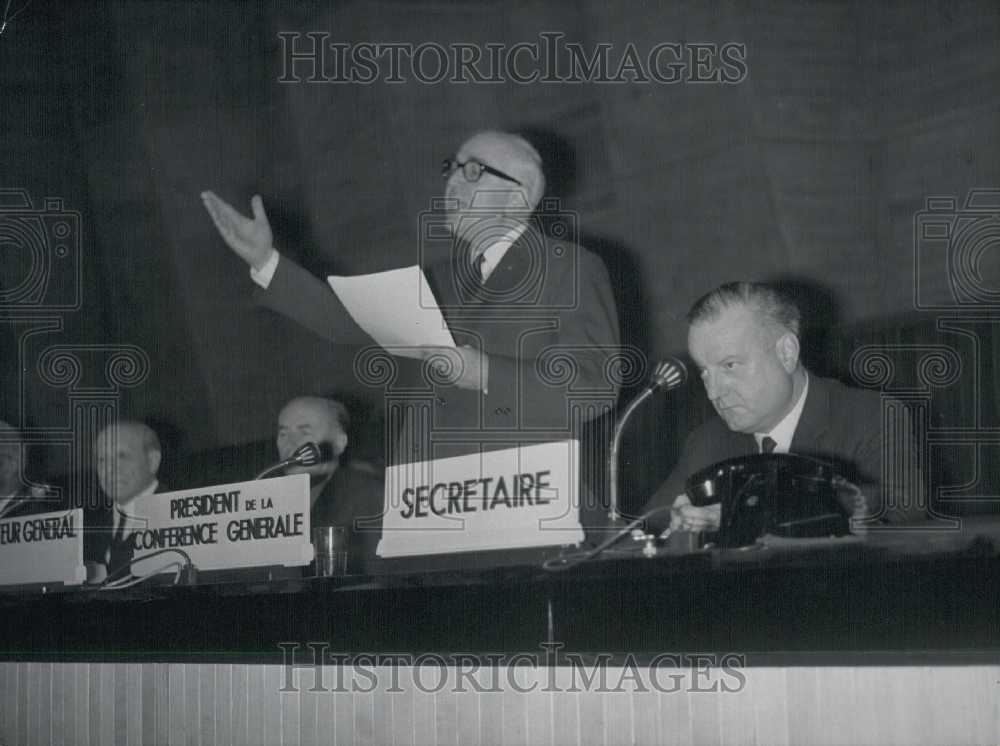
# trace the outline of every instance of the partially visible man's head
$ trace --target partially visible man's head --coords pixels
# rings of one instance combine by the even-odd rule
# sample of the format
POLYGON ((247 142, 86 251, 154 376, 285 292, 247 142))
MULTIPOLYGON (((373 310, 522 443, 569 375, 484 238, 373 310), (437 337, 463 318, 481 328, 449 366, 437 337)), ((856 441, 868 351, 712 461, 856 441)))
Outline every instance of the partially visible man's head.
POLYGON ((312 466, 293 466, 288 469, 288 473, 308 473, 315 476, 325 476, 336 470, 339 457, 347 447, 348 439, 347 433, 350 423, 348 411, 343 404, 335 400, 318 397, 297 397, 288 402, 278 414, 276 444, 280 460, 288 459, 297 448, 310 441, 319 445, 325 442, 331 445, 334 456, 333 461, 321 462, 312 466))
POLYGON ((735 282, 723 285, 697 300, 688 315, 688 350, 698 368, 709 398, 718 413, 732 430, 745 433, 766 433, 779 423, 795 404, 795 377, 799 374, 799 346, 800 314, 796 306, 771 287, 759 283, 735 282))
POLYGON ((19 430, 6 422, 0 421, 0 498, 7 497, 18 493, 21 487, 22 446, 19 430))
POLYGON ((464 142, 453 158, 459 164, 478 163, 503 175, 472 167, 456 167, 447 178, 445 196, 450 205, 447 211, 448 224, 453 234, 463 236, 489 213, 523 217, 537 206, 545 190, 545 180, 541 158, 533 146, 520 136, 496 131, 484 131, 474 135, 464 142), (478 174, 478 179, 471 180, 465 169, 478 174))
POLYGON ((162 456, 162 450, 156 432, 141 422, 123 421, 106 426, 95 441, 94 454, 98 478, 105 493, 120 503, 125 503, 150 486, 156 478, 162 456))

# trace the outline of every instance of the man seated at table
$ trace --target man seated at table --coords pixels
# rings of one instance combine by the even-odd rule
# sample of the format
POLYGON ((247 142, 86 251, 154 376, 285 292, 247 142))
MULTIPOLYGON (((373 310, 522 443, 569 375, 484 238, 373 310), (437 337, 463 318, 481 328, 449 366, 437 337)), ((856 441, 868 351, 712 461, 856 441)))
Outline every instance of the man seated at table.
POLYGON ((19 430, 8 423, 0 420, 0 519, 17 517, 36 513, 56 511, 65 507, 57 498, 52 487, 42 484, 31 484, 25 479, 24 470, 26 448, 19 430))
POLYGON ((0 421, 0 469, 0 518, 10 517, 19 512, 25 501, 26 496, 22 490, 22 445, 19 431, 8 423, 0 421))
POLYGON ((319 445, 327 443, 331 446, 333 458, 310 466, 291 466, 286 473, 308 473, 310 477, 311 526, 340 526, 348 529, 349 543, 349 571, 360 573, 374 556, 379 539, 383 501, 383 482, 369 472, 354 468, 349 461, 341 462, 341 458, 347 448, 350 420, 347 408, 339 401, 319 397, 305 396, 292 399, 283 407, 278 416, 276 442, 280 460, 288 459, 302 444, 313 442, 319 445))
MULTIPOLYGON (((800 311, 793 303, 773 288, 760 283, 734 282, 723 285, 697 300, 688 314, 688 349, 718 417, 714 417, 691 433, 671 474, 646 505, 645 511, 670 505, 670 528, 695 531, 719 529, 721 505, 693 506, 685 491, 687 477, 705 467, 729 458, 761 452, 798 453, 833 461, 864 496, 864 505, 855 506, 854 515, 866 524, 879 521, 896 522, 925 518, 923 495, 902 495, 882 484, 882 402, 878 392, 851 388, 835 380, 811 375, 799 361, 800 311)), ((907 435, 888 445, 892 448, 914 448, 908 431, 907 435)), ((663 512, 648 522, 657 531, 667 523, 663 512)))
POLYGON ((101 488, 108 500, 103 509, 91 515, 87 522, 91 540, 98 543, 98 561, 103 561, 109 575, 125 568, 132 560, 132 550, 127 540, 130 533, 144 527, 144 521, 139 503, 144 496, 169 491, 157 478, 162 456, 162 451, 158 435, 148 426, 138 421, 121 421, 105 427, 97 437, 94 447, 95 468, 101 488))

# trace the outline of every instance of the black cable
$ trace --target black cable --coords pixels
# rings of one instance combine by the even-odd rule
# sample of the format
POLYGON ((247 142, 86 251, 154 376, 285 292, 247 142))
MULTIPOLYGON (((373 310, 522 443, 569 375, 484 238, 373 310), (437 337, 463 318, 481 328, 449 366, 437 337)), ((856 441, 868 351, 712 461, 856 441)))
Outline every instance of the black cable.
POLYGON ((595 558, 625 537, 649 518, 661 512, 669 511, 672 506, 658 506, 637 518, 606 540, 591 550, 557 557, 546 560, 542 565, 542 569, 552 572, 565 571, 581 563, 595 558))
MULTIPOLYGON (((134 558, 125 565, 106 577, 99 587, 102 590, 113 590, 117 588, 108 588, 109 584, 123 578, 127 575, 131 573, 132 565, 137 562, 141 562, 166 553, 177 553, 184 559, 185 563, 180 569, 182 571, 186 568, 194 568, 193 562, 185 550, 177 548, 164 548, 138 558, 134 558)), ((156 572, 141 578, 140 582, 161 573, 156 572)), ((175 579, 174 584, 176 585, 180 577, 180 570, 175 579)))

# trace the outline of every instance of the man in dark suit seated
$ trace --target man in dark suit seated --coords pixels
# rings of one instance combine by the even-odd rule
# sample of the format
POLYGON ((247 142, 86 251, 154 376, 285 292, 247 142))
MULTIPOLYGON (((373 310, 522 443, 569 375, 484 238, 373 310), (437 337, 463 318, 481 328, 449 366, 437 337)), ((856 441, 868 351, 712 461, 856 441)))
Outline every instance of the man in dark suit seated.
POLYGON ((19 509, 24 502, 25 497, 22 491, 21 475, 22 453, 22 445, 20 435, 17 429, 5 422, 0 421, 0 433, 4 437, 0 442, 0 518, 13 516, 19 509))
MULTIPOLYGON (((688 348, 717 416, 692 431, 669 478, 647 503, 645 511, 670 505, 670 528, 694 531, 718 529, 721 505, 693 506, 685 492, 686 479, 693 473, 724 459, 761 452, 796 453, 832 461, 864 497, 864 504, 855 506, 855 528, 878 522, 902 522, 926 517, 924 495, 904 493, 883 482, 883 400, 878 392, 847 387, 836 380, 812 376, 799 362, 800 311, 787 297, 765 284, 735 281, 721 286, 696 301, 688 315, 688 348)), ((914 448, 908 418, 904 418, 897 441, 886 443, 886 452, 914 448)), ((654 529, 663 528, 666 520, 662 513, 649 522, 654 529)))
POLYGON ((317 397, 298 397, 288 402, 278 414, 276 443, 280 460, 286 460, 302 445, 308 442, 317 444, 330 443, 334 459, 309 466, 292 466, 287 469, 287 474, 306 473, 310 474, 311 526, 339 526, 348 529, 349 545, 349 570, 360 573, 374 556, 379 538, 383 500, 383 482, 371 472, 347 461, 342 463, 341 458, 347 448, 350 420, 347 408, 339 401, 317 397))
MULTIPOLYGON (((86 520, 89 547, 85 545, 85 556, 95 562, 104 564, 109 575, 124 569, 132 561, 132 550, 127 539, 131 533, 145 526, 141 503, 142 497, 170 490, 158 480, 157 475, 162 457, 162 451, 158 435, 145 423, 133 421, 121 421, 105 427, 97 437, 94 447, 95 468, 101 488, 107 499, 104 509, 93 512, 86 520)), ((100 579, 99 573, 92 580, 100 579)))
POLYGON ((59 490, 51 485, 35 483, 29 479, 25 473, 25 466, 28 462, 27 454, 29 446, 23 442, 20 430, 0 419, 0 518, 16 518, 37 513, 49 513, 67 508, 65 501, 59 494, 59 490))
POLYGON ((0 519, 20 516, 28 514, 60 510, 62 506, 50 493, 46 485, 36 485, 28 486, 24 476, 25 447, 19 430, 6 422, 0 420, 0 519))

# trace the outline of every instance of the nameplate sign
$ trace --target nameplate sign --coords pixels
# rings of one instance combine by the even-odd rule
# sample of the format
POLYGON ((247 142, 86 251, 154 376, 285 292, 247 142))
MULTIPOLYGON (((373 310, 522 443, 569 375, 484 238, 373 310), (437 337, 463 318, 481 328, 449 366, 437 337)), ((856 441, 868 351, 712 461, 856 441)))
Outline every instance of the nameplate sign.
POLYGON ((83 560, 83 517, 82 508, 6 519, 0 521, 0 585, 15 585, 60 582, 69 585, 77 585, 86 581, 86 572, 83 560))
POLYGON ((574 440, 539 444, 389 467, 386 471, 382 537, 376 553, 382 558, 545 546, 580 544, 585 537, 579 520, 578 487, 578 442, 574 440))
POLYGON ((133 550, 133 573, 139 575, 175 571, 178 554, 166 552, 154 558, 148 556, 162 550, 180 550, 187 554, 198 570, 215 570, 277 565, 304 565, 313 560, 310 527, 309 475, 297 474, 284 477, 148 495, 138 499, 130 509, 128 542, 133 550))

